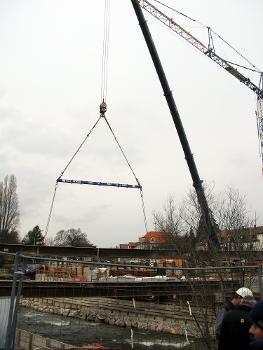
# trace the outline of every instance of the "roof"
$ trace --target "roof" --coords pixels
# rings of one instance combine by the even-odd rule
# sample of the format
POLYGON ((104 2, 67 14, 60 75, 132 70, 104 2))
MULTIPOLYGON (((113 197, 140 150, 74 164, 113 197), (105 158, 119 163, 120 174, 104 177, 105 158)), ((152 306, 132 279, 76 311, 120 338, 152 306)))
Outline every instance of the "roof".
POLYGON ((145 242, 150 242, 153 238, 156 243, 164 243, 173 236, 172 235, 172 234, 168 232, 150 231, 143 236, 145 242))
POLYGON ((253 226, 255 227, 241 228, 243 227, 239 228, 230 230, 226 229, 220 231, 220 235, 221 239, 223 239, 229 236, 234 233, 243 231, 243 230, 250 234, 255 235, 259 234, 263 234, 263 226, 257 226, 259 227, 253 226))
POLYGON ((127 244, 121 244, 119 245, 120 249, 128 249, 129 245, 127 244))

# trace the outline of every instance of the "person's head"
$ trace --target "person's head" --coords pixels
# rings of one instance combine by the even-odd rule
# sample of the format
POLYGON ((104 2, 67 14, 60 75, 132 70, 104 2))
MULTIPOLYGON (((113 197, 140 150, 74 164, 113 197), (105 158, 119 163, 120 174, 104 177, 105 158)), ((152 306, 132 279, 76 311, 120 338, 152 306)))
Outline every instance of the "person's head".
POLYGON ((256 303, 250 312, 250 316, 253 323, 249 330, 250 333, 258 340, 263 340, 263 300, 259 301, 261 302, 256 303))
POLYGON ((237 290, 236 291, 231 301, 234 305, 240 305, 241 301, 245 296, 249 296, 253 297, 253 293, 252 292, 249 288, 243 287, 242 287, 237 290))

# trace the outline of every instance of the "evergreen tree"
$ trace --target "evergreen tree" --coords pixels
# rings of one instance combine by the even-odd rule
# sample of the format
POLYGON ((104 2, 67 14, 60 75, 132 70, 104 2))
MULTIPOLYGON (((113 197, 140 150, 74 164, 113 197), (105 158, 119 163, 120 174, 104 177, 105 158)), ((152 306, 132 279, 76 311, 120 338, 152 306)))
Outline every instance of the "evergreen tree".
POLYGON ((44 245, 44 237, 41 230, 40 229, 38 225, 31 230, 29 231, 28 232, 24 238, 23 237, 22 243, 29 245, 44 245))

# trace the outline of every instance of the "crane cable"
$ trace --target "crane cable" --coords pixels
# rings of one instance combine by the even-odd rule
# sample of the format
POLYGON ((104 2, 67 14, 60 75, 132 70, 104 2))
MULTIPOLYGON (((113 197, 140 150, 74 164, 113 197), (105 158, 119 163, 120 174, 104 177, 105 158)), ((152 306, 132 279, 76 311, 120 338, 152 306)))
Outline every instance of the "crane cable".
POLYGON ((104 15, 104 37, 103 42, 102 63, 101 86, 101 100, 102 102, 100 106, 101 117, 103 117, 117 144, 123 156, 135 179, 139 187, 140 191, 144 223, 145 228, 146 232, 148 232, 145 206, 142 187, 139 182, 139 181, 126 156, 119 142, 112 129, 108 120, 105 115, 107 108, 106 100, 107 96, 108 88, 108 57, 109 53, 110 31, 110 0, 105 0, 104 15))
POLYGON ((136 187, 140 189, 140 192, 142 207, 144 223, 145 228, 146 232, 148 232, 145 206, 142 187, 130 163, 113 130, 108 120, 105 115, 102 112, 99 118, 92 127, 91 129, 73 155, 60 175, 56 181, 51 205, 47 223, 44 236, 46 236, 48 232, 49 225, 51 218, 52 213, 57 189, 59 180, 63 175, 76 156, 80 150, 99 122, 102 118, 105 120, 106 124, 108 127, 118 146, 120 151, 122 154, 136 181, 138 186, 136 187))
POLYGON ((56 193, 58 185, 58 179, 60 179, 63 175, 64 173, 72 162, 75 157, 82 147, 86 141, 87 139, 95 128, 101 118, 101 115, 96 122, 94 124, 91 129, 73 155, 70 160, 67 164, 63 171, 62 171, 55 184, 54 191, 52 199, 50 208, 47 222, 44 234, 44 236, 45 238, 48 232, 50 222, 54 204, 56 193))
POLYGON ((82 147, 86 141, 87 139, 95 128, 96 126, 99 122, 101 118, 101 115, 94 124, 91 129, 82 142, 73 155, 70 160, 67 164, 63 171, 61 173, 59 177, 60 178, 62 177, 64 173, 72 162, 75 157, 82 147))
POLYGON ((146 210, 144 200, 142 187, 133 169, 124 152, 122 148, 109 123, 108 120, 104 114, 104 118, 115 140, 125 160, 133 175, 139 187, 142 205, 143 216, 146 233, 148 232, 148 228, 146 214, 146 210))
POLYGON ((108 55, 109 51, 110 31, 110 0, 105 0, 104 13, 104 30, 103 43, 101 69, 101 101, 102 101, 106 102, 107 92, 107 88, 108 88, 107 84, 108 80, 108 55))
POLYGON ((91 129, 68 162, 64 169, 56 181, 53 195, 50 209, 46 226, 44 236, 45 238, 48 233, 50 223, 53 210, 56 193, 58 186, 59 181, 78 153, 101 119, 104 119, 121 152, 137 183, 136 188, 140 188, 140 194, 143 214, 144 224, 146 232, 148 232, 145 206, 142 187, 121 146, 108 120, 105 115, 107 108, 106 100, 108 87, 108 59, 109 45, 110 9, 110 0, 105 0, 104 15, 104 34, 103 43, 102 62, 101 85, 101 98, 102 102, 100 106, 100 116, 94 124, 91 129))
POLYGON ((50 223, 51 219, 51 217, 54 205, 55 198, 58 185, 58 181, 57 183, 56 181, 54 191, 52 198, 51 204, 48 217, 44 233, 44 239, 45 239, 48 233, 50 223))

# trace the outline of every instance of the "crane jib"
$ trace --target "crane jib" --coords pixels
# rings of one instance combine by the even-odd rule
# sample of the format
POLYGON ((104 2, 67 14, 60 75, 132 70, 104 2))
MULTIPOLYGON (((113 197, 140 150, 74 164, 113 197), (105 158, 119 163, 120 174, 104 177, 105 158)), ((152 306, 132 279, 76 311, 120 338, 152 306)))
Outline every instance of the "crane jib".
POLYGON ((66 179, 58 178, 56 182, 68 183, 73 184, 83 184, 101 186, 107 186, 116 187, 129 188, 133 188, 142 189, 142 186, 138 184, 139 185, 134 185, 118 183, 114 183, 100 182, 84 180, 70 180, 66 179))
POLYGON ((187 31, 177 23, 169 16, 164 13, 159 9, 153 5, 150 1, 146 0, 137 0, 140 6, 154 17, 167 26, 176 33, 193 46, 211 59, 244 84, 249 88, 261 98, 263 98, 263 90, 252 82, 251 83, 250 79, 244 76, 234 67, 233 67, 224 59, 219 56, 213 51, 209 50, 202 42, 195 37, 189 32, 187 31))

